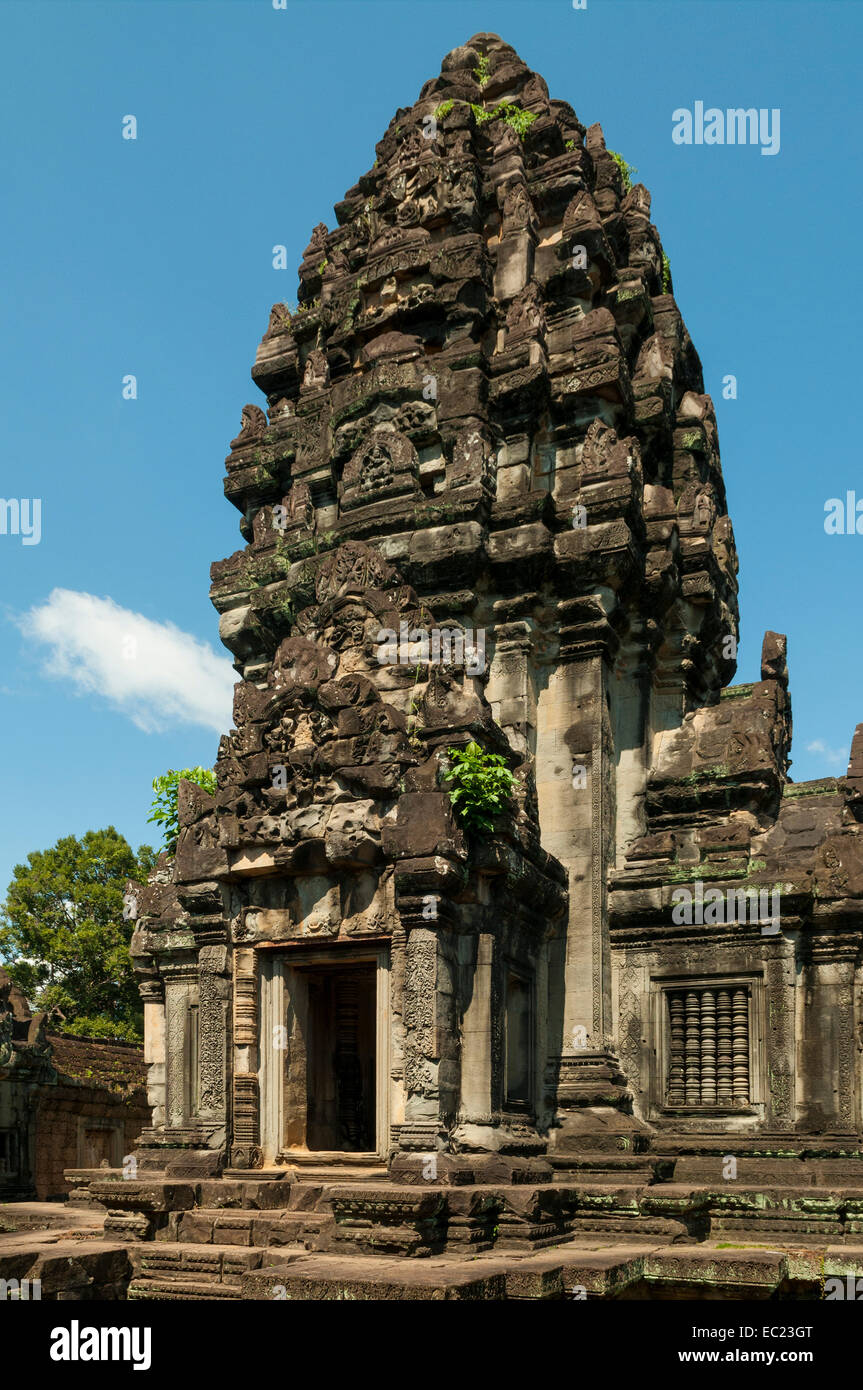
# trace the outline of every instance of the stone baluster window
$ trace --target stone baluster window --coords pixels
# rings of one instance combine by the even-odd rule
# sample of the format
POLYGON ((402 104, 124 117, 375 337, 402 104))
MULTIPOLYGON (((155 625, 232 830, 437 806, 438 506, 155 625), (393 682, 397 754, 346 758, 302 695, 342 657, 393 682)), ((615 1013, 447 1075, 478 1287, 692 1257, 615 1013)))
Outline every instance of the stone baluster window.
POLYGON ((675 1107, 724 1108, 751 1104, 750 1053, 750 986, 730 983, 709 987, 700 986, 670 990, 666 993, 669 1038, 665 1104, 675 1107))

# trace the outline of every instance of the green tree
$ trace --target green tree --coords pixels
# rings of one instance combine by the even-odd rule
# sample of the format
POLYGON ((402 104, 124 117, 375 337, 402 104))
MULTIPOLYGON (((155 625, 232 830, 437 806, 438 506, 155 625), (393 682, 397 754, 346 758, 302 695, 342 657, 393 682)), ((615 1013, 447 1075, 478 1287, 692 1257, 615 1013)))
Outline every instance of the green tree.
POLYGON ((124 837, 111 826, 104 830, 88 831, 81 840, 67 835, 48 850, 29 853, 26 865, 17 865, 0 912, 0 961, 37 1009, 59 1008, 64 1016, 60 1029, 79 1036, 141 1039, 142 1008, 131 965, 129 945, 135 922, 134 908, 124 897, 127 879, 144 881, 155 860, 154 850, 143 844, 136 855, 124 837))
POLYGON ((151 784, 155 793, 148 822, 159 824, 163 831, 163 848, 171 855, 175 855, 179 833, 178 802, 178 787, 181 779, 192 782, 211 794, 216 791, 216 777, 214 771, 199 766, 180 770, 170 769, 166 774, 156 777, 151 784))

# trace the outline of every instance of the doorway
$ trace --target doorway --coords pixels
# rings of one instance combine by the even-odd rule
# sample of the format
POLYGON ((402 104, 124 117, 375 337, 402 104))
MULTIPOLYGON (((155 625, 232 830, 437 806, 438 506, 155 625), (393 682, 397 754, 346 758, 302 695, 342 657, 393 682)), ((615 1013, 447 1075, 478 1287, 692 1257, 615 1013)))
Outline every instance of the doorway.
POLYGON ((375 1022, 376 971, 373 962, 354 965, 311 966, 294 971, 303 982, 307 997, 306 1075, 306 1143, 310 1150, 368 1152, 375 1150, 376 1069, 375 1022))
POLYGON ((261 1049, 261 1138, 266 1160, 287 1161, 297 1153, 379 1155, 386 1152, 388 1129, 389 987, 388 950, 349 952, 338 950, 268 952, 262 964, 262 1038, 275 1037, 276 1045, 261 1049))

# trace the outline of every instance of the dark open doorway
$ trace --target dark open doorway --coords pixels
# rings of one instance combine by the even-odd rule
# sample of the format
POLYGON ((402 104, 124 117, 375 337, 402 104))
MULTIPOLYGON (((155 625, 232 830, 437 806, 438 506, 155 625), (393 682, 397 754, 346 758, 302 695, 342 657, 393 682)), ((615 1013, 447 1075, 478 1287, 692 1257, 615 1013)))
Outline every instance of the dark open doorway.
POLYGON ((376 966, 372 963, 302 966, 295 971, 306 990, 306 1144, 313 1151, 371 1152, 376 1149, 376 966))

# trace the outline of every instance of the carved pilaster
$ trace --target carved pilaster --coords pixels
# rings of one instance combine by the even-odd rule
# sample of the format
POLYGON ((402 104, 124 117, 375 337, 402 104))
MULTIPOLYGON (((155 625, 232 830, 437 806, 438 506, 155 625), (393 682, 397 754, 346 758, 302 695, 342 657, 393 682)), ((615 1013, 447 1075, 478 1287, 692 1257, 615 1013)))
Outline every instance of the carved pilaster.
POLYGON ((235 1075, 233 1088, 234 1120, 233 1128, 234 1140, 231 1151, 232 1167, 254 1169, 262 1166, 263 1156, 259 1141, 259 1090, 257 1076, 249 1074, 235 1075))
POLYGON ((258 1037, 258 1018, 257 997, 258 987, 257 954, 253 949, 238 949, 234 955, 234 991, 233 1002, 234 1024, 233 1125, 233 1141, 231 1151, 231 1165, 240 1168, 254 1168, 262 1166, 263 1156, 260 1144, 260 1102, 257 1072, 258 1037))
MULTIPOLYGON (((794 1072, 795 1029, 794 1014, 794 962, 792 957, 777 955, 766 963, 765 978, 767 989, 767 1057, 769 1100, 772 1124, 778 1129, 791 1129, 795 1116, 794 1072)), ((735 1028, 734 999, 732 994, 733 1076, 732 1088, 736 1100, 740 1083, 738 1077, 738 1047, 734 1032, 735 1028)))
POLYGON ((194 961, 171 963, 170 969, 165 969, 165 1014, 166 1120, 168 1128, 182 1128, 190 1118, 191 1049, 189 1043, 189 1010, 193 989, 196 993, 197 967, 194 961))
POLYGON ((438 1083, 439 1060, 436 1042, 437 937, 434 931, 415 927, 408 932, 407 943, 403 1002, 405 1033, 404 1079, 406 1095, 405 1119, 398 1138, 402 1149, 426 1149, 435 1148, 440 1130, 438 1083))
POLYGON ((229 992, 227 949, 220 946, 206 946, 201 949, 199 956, 199 1107, 201 1113, 225 1117, 225 1063, 227 1003, 229 992))

